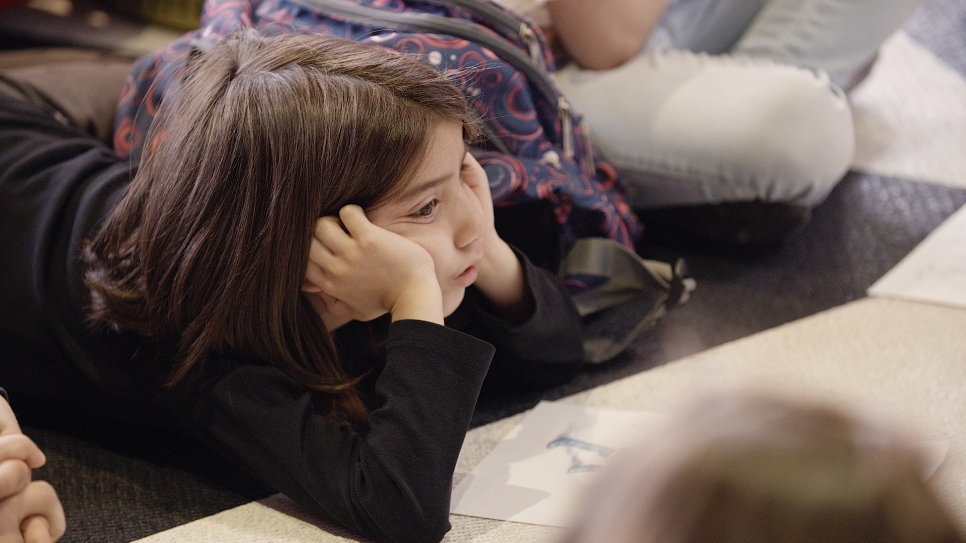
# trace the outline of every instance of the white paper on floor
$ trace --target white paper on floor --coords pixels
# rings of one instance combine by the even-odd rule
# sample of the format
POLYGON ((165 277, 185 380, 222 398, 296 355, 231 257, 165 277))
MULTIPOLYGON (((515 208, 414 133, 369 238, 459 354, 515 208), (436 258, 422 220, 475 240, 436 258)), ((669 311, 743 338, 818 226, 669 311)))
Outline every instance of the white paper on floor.
POLYGON ((850 94, 856 129, 856 151, 851 168, 869 173, 962 188, 966 187, 966 79, 905 33, 899 31, 881 46, 879 59, 868 79, 850 94))
POLYGON ((553 526, 566 526, 565 520, 573 511, 574 503, 586 486, 606 464, 608 456, 633 442, 634 438, 665 418, 662 414, 590 408, 542 401, 468 474, 462 479, 453 492, 451 512, 464 515, 553 526))
POLYGON ((896 266, 869 288, 868 293, 872 296, 929 302, 966 308, 966 205, 948 218, 896 266))

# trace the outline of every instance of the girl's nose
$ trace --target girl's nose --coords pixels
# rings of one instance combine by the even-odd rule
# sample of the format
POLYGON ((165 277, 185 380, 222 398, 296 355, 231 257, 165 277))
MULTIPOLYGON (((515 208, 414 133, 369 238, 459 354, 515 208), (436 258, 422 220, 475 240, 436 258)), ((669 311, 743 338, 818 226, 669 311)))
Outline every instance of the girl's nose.
POLYGON ((454 234, 454 242, 457 248, 463 249, 482 239, 485 232, 486 222, 481 205, 469 186, 464 184, 461 188, 460 195, 460 205, 457 206, 455 220, 456 228, 454 234))

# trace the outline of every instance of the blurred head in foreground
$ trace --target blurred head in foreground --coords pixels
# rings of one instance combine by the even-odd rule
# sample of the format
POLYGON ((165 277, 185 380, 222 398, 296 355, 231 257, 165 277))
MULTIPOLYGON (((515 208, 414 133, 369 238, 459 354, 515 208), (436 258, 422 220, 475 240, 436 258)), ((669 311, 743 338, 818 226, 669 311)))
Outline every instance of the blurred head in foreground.
POLYGON ((907 438, 877 420, 865 418, 825 406, 806 404, 759 394, 706 395, 676 411, 669 420, 637 447, 623 451, 587 494, 564 543, 775 543, 852 542, 901 543, 964 542, 963 536, 923 477, 923 460, 907 438))

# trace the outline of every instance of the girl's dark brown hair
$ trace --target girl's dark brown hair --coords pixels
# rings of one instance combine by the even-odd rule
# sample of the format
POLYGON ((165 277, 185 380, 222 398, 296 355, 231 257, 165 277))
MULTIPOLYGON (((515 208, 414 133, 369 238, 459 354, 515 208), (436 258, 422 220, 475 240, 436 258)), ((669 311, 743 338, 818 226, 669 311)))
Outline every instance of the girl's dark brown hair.
POLYGON ((302 287, 315 220, 351 203, 367 209, 391 198, 418 166, 431 130, 445 119, 462 123, 468 138, 476 130, 460 91, 441 73, 411 57, 386 49, 312 35, 261 36, 252 30, 231 34, 210 51, 196 55, 186 64, 179 89, 165 100, 147 141, 152 142, 126 195, 85 250, 86 280, 92 294, 91 321, 161 339, 175 339, 179 346, 169 383, 172 387, 209 356, 224 354, 253 358, 273 364, 314 392, 317 410, 339 421, 365 418, 366 412, 352 381, 342 369, 328 331, 302 287))

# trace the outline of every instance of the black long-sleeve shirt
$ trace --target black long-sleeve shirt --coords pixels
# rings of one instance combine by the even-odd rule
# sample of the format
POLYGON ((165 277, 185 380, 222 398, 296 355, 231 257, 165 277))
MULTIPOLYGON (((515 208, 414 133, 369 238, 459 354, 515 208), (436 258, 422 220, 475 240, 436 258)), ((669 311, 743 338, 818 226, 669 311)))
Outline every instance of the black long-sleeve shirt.
POLYGON ((132 333, 91 328, 85 321, 89 299, 78 254, 84 243, 124 195, 132 169, 95 140, 69 130, 31 105, 0 95, 0 381, 23 403, 33 401, 36 407, 91 417, 127 418, 142 421, 168 417, 192 430, 233 461, 319 515, 378 541, 437 541, 447 532, 451 476, 484 376, 512 382, 537 382, 567 378, 583 361, 579 321, 572 303, 559 281, 518 254, 536 304, 534 314, 523 324, 513 325, 488 312, 486 299, 471 287, 454 317, 463 331, 414 320, 383 324, 386 341, 374 348, 369 324, 349 323, 335 333, 340 355, 349 375, 364 376, 359 386, 371 414, 368 423, 356 433, 317 414, 307 390, 280 370, 261 361, 225 356, 206 360, 203 368, 170 391, 163 386, 170 364, 170 348, 132 333))

